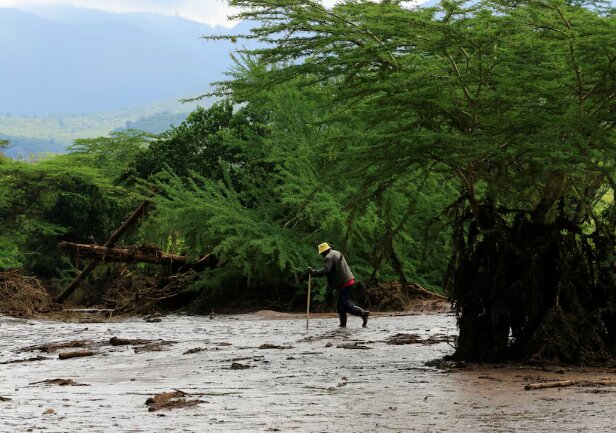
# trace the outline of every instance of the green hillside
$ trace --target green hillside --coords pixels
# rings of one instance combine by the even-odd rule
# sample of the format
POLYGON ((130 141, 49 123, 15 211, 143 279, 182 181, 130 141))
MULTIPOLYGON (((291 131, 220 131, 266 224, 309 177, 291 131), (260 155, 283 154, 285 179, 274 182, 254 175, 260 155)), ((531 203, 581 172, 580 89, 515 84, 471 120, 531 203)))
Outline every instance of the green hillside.
MULTIPOLYGON (((8 114, 0 116, 0 139, 10 140, 10 145, 6 152, 9 157, 27 159, 34 154, 47 153, 62 153, 76 138, 91 138, 108 135, 110 131, 116 131, 126 129, 138 129, 153 133, 159 133, 173 125, 179 124, 186 116, 192 110, 196 107, 197 103, 181 103, 175 100, 166 100, 158 103, 142 107, 137 107, 116 112, 87 115, 58 115, 27 117, 18 117, 8 114)), ((210 105, 205 100, 201 104, 210 105)))

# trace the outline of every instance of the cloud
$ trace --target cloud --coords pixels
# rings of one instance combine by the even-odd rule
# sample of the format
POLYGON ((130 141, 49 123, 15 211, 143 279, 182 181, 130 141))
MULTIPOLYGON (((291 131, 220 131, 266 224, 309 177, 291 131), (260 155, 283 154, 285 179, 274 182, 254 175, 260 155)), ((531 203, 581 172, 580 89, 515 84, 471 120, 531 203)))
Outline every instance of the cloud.
POLYGON ((235 24, 228 20, 228 16, 234 13, 233 9, 229 7, 226 1, 222 0, 0 0, 0 7, 6 7, 32 11, 36 12, 41 6, 57 4, 63 4, 83 8, 96 9, 111 12, 121 13, 140 12, 158 13, 173 16, 177 16, 211 25, 230 27, 235 24))
MULTIPOLYGON (((95 9, 117 13, 148 12, 180 17, 214 26, 233 27, 236 23, 229 20, 228 17, 236 12, 233 8, 229 7, 226 0, 0 0, 0 7, 7 7, 42 13, 41 6, 59 4, 68 5, 83 8, 95 9)), ((328 7, 333 6, 337 0, 321 0, 321 3, 328 7)), ((423 2, 421 0, 409 0, 411 4, 423 2)))

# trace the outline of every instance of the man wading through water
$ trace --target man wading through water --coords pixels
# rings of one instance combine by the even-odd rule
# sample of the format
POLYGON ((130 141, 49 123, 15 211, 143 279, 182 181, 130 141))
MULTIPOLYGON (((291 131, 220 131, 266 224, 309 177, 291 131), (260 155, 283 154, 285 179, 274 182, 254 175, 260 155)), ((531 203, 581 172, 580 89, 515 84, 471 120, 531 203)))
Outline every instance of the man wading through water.
POLYGON ((308 273, 315 277, 327 276, 327 288, 331 290, 337 290, 338 294, 337 310, 340 318, 340 327, 346 327, 347 317, 347 313, 360 317, 364 320, 362 326, 366 327, 370 312, 362 309, 351 302, 351 291, 355 284, 355 279, 343 255, 338 251, 334 250, 326 243, 322 243, 318 245, 318 252, 324 259, 324 267, 318 270, 308 267, 308 273))

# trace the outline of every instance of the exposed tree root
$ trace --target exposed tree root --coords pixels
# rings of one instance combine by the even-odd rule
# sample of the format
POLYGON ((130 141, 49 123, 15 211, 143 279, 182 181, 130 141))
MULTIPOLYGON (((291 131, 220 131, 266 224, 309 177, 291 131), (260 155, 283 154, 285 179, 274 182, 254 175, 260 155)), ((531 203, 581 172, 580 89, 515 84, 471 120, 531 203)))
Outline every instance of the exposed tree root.
POLYGON ((481 228, 473 221, 466 225, 463 217, 456 232, 455 253, 451 266, 451 283, 460 332, 454 359, 462 361, 496 361, 515 360, 529 362, 556 361, 577 364, 600 364, 616 357, 616 273, 612 265, 614 250, 614 237, 606 230, 585 234, 573 223, 565 219, 557 219, 550 223, 532 221, 525 213, 506 218, 493 210, 488 212, 481 228))

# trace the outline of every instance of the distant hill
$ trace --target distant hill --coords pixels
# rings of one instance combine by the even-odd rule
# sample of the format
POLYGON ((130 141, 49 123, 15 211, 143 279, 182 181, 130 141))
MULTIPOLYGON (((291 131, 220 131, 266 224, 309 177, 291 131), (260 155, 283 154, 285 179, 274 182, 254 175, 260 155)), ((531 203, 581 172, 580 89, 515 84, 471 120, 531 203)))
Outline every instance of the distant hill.
POLYGON ((177 126, 186 119, 188 113, 178 113, 162 112, 164 113, 159 113, 149 116, 140 118, 135 121, 126 121, 124 126, 119 128, 114 129, 114 132, 128 130, 130 129, 143 131, 155 134, 159 134, 167 130, 173 126, 177 126))
POLYGON ((33 13, 0 7, 0 113, 15 116, 39 116, 111 112, 131 107, 147 105, 169 98, 195 97, 208 90, 210 82, 221 79, 231 63, 230 53, 239 46, 224 41, 212 42, 199 38, 204 35, 243 32, 242 25, 232 30, 216 28, 177 17, 149 14, 117 14, 65 6, 43 6, 33 13))
MULTIPOLYGON (((0 115, 0 140, 9 140, 10 144, 4 153, 11 158, 27 159, 40 153, 63 153, 75 138, 92 138, 102 136, 107 136, 109 132, 130 129, 136 129, 157 134, 181 123, 192 110, 196 108, 197 103, 182 104, 173 100, 166 100, 156 104, 108 113, 101 113, 86 115, 66 115, 21 117, 0 115)), ((212 103, 210 99, 199 100, 199 105, 208 106, 212 103)))

